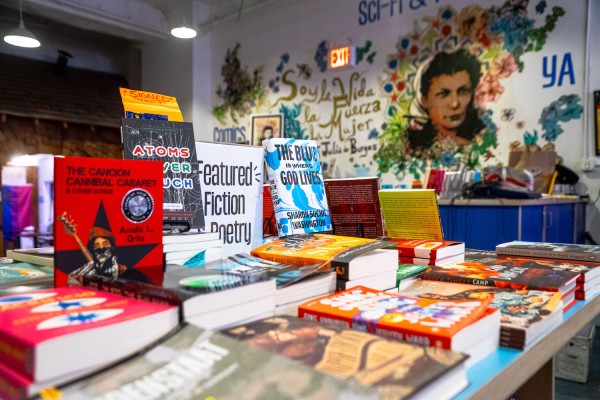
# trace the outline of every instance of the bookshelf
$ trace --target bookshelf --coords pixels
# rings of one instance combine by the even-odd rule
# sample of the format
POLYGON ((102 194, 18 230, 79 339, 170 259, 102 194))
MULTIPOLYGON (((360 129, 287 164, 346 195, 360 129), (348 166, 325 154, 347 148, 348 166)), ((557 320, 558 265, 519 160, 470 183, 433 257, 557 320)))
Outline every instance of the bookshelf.
POLYGON ((575 305, 565 313, 563 323, 556 328, 550 331, 532 347, 524 351, 506 348, 501 348, 468 369, 467 373, 470 385, 457 396, 453 400, 460 400, 467 399, 476 400, 509 398, 513 393, 519 391, 519 398, 524 400, 538 398, 550 399, 554 398, 554 386, 553 357, 575 334, 600 313, 600 293, 587 301, 577 301, 575 305))

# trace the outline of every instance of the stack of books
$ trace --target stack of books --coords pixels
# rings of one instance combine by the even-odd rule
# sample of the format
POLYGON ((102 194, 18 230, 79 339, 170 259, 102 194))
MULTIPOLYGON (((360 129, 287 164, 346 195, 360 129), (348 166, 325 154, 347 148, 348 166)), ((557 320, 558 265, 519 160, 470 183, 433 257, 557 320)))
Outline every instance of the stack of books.
POLYGON ((355 286, 362 285, 381 290, 385 290, 395 287, 398 264, 398 257, 393 243, 381 240, 323 234, 308 234, 306 235, 294 235, 270 242, 253 250, 251 254, 257 257, 277 262, 304 265, 319 263, 323 264, 323 268, 330 267, 337 273, 336 290, 344 290, 355 286))
POLYGON ((203 233, 191 232, 189 233, 173 233, 163 234, 163 253, 165 265, 183 265, 198 266, 211 261, 221 259, 223 255, 223 243, 219 236, 219 232, 209 233, 203 233))
POLYGON ((506 259, 493 256, 487 256, 483 253, 475 256, 467 256, 474 261, 467 261, 430 267, 421 274, 422 279, 445 282, 469 284, 502 288, 536 290, 557 292, 561 294, 565 310, 572 306, 575 302, 576 281, 580 274, 566 269, 558 269, 544 268, 534 265, 527 265, 527 261, 535 261, 524 259, 506 259))
POLYGON ((6 251, 7 258, 17 261, 29 263, 37 266, 54 267, 54 247, 50 246, 51 247, 47 247, 24 249, 15 249, 6 251))
POLYGON ((296 265, 292 264, 284 264, 259 258, 243 253, 239 253, 221 260, 210 262, 199 268, 191 269, 190 274, 198 270, 226 271, 230 273, 241 277, 246 281, 252 281, 253 277, 265 275, 268 279, 272 279, 276 282, 275 305, 275 314, 282 314, 296 311, 298 305, 312 298, 334 292, 336 278, 334 272, 329 269, 322 270, 323 264, 296 265))
POLYGON ((321 373, 376 389, 380 399, 449 399, 455 396, 460 390, 468 385, 465 372, 466 355, 438 348, 418 346, 387 339, 361 331, 345 329, 335 324, 321 323, 289 316, 266 319, 230 328, 222 332, 253 347, 283 355, 304 364, 321 373))
POLYGON ((396 242, 399 256, 399 262, 406 264, 416 264, 433 266, 464 261, 465 246, 464 242, 449 241, 405 239, 395 238, 391 238, 388 240, 396 242))
POLYGON ((133 354, 164 336, 178 326, 178 308, 173 306, 152 304, 82 287, 49 289, 0 297, 0 395, 2 399, 24 399, 38 394, 40 390, 67 382, 98 370, 133 354))
POLYGON ((548 267, 554 269, 564 269, 576 272, 580 272, 577 282, 575 297, 579 300, 586 300, 600 291, 600 246, 594 245, 531 242, 515 241, 501 244, 496 247, 496 252, 499 257, 515 257, 532 259, 527 264, 535 263, 538 267, 548 267))
POLYGON ((480 299, 488 297, 493 298, 490 307, 498 309, 501 313, 500 346, 521 349, 527 349, 563 321, 563 303, 561 293, 533 290, 519 290, 463 284, 421 280, 413 283, 401 290, 401 294, 422 298, 427 298, 439 300, 459 300, 480 299))
POLYGON ((426 299, 379 291, 360 286, 355 288, 312 300, 299 307, 298 316, 309 320, 331 322, 343 327, 373 333, 384 337, 414 344, 442 348, 465 353, 471 355, 467 364, 472 365, 498 348, 500 328, 500 314, 497 309, 489 308, 491 297, 473 300, 459 300, 455 301, 426 299))

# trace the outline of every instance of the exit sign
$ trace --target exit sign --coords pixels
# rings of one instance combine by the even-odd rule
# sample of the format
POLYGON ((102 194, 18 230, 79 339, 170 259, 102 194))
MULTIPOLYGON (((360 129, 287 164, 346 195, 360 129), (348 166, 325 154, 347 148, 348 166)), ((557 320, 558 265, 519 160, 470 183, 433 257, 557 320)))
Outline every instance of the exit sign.
POLYGON ((351 66, 355 65, 355 46, 345 46, 339 48, 331 49, 329 53, 329 69, 336 69, 344 67, 351 66))

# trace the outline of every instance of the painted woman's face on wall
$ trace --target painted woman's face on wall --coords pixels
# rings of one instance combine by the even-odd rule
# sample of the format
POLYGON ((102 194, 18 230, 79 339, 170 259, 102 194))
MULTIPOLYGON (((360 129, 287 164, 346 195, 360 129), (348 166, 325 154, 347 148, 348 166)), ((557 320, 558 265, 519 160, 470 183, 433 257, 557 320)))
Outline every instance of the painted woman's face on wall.
POLYGON ((444 74, 433 77, 427 95, 423 100, 423 104, 427 110, 433 125, 441 135, 452 134, 465 121, 467 108, 471 102, 473 97, 473 89, 469 75, 466 71, 460 71, 450 75, 444 74))

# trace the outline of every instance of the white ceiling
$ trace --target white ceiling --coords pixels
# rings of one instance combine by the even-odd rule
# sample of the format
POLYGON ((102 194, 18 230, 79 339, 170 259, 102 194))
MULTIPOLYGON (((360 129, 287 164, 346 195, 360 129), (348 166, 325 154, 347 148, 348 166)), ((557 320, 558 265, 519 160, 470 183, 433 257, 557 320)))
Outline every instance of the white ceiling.
MULTIPOLYGON (((241 17, 245 13, 276 2, 276 0, 114 0, 22 0, 25 24, 29 25, 38 23, 48 25, 55 24, 74 27, 82 31, 89 31, 133 41, 146 41, 169 37, 170 30, 182 14, 188 16, 194 2, 207 7, 207 12, 199 22, 199 28, 206 30, 219 21, 241 17)), ((19 0, 3 0, 0 9, 0 23, 18 23, 19 0)), ((279 0, 280 4, 286 2, 279 0)))

